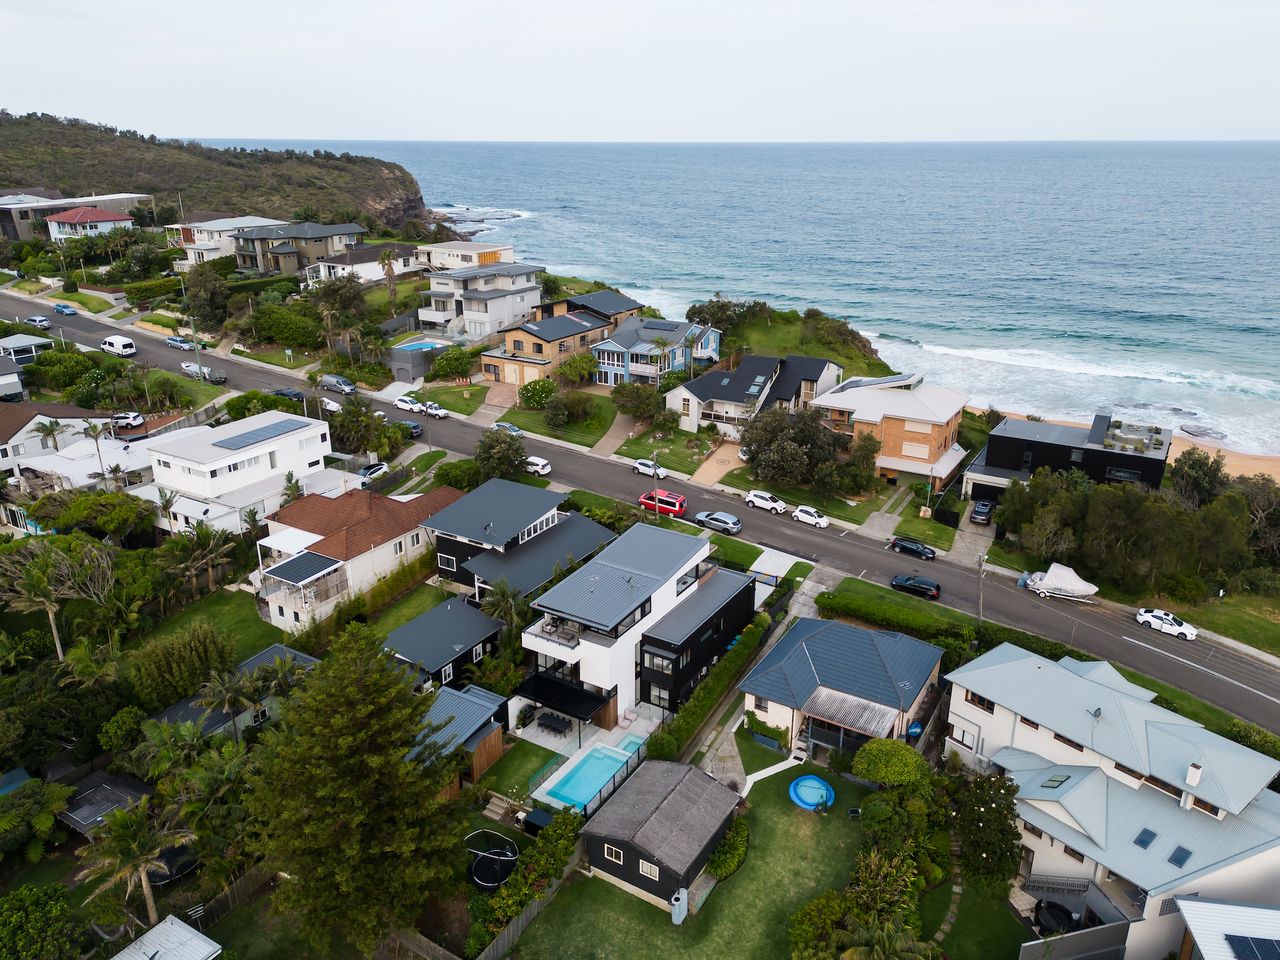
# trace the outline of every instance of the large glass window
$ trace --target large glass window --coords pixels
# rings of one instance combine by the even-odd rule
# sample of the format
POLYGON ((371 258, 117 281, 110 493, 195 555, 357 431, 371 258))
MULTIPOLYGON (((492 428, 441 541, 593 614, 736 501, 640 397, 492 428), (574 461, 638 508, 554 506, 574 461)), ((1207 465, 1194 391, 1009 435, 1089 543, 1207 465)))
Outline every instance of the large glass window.
POLYGON ((672 674, 674 665, 672 660, 648 651, 643 652, 643 664, 645 668, 657 671, 668 675, 672 674))

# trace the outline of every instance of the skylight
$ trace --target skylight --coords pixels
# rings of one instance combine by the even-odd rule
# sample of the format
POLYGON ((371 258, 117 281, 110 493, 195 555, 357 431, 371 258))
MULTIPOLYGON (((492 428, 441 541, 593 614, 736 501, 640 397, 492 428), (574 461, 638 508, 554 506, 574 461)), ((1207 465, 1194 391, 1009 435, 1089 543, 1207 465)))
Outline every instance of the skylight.
POLYGON ((1178 845, 1168 859, 1168 862, 1176 867, 1182 868, 1188 861, 1193 852, 1182 846, 1178 845))
POLYGON ((1144 827, 1134 840, 1135 845, 1143 849, 1148 849, 1158 834, 1144 827))
POLYGON ((1041 786, 1051 789, 1057 789, 1070 778, 1069 775, 1058 774, 1049 777, 1041 786))

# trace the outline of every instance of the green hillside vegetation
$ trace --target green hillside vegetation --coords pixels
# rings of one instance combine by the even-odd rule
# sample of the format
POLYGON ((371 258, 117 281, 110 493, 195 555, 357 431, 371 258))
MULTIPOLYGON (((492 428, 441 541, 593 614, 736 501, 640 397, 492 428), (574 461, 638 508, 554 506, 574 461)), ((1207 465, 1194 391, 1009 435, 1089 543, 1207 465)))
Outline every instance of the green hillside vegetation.
POLYGON ((429 219, 417 181, 403 166, 374 158, 319 151, 218 149, 179 140, 167 140, 74 119, 65 119, 43 114, 14 115, 0 110, 0 189, 30 187, 56 188, 68 196, 113 192, 152 193, 158 206, 176 204, 180 193, 184 210, 198 209, 292 219, 301 211, 316 214, 308 219, 342 220, 355 216, 397 228, 410 219, 429 219))

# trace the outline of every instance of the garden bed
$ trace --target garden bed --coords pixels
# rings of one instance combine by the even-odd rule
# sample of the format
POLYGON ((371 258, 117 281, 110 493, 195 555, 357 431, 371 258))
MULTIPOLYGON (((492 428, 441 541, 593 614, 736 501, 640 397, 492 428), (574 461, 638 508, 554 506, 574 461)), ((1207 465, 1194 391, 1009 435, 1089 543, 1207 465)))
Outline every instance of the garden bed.
POLYGON ((532 433, 554 437, 589 448, 595 445, 608 431, 617 415, 617 409, 612 399, 594 394, 586 394, 590 397, 591 409, 587 418, 580 422, 567 424, 559 433, 547 426, 543 412, 538 410, 526 410, 516 407, 508 409, 502 419, 532 433))
POLYGON ((861 501, 851 502, 843 498, 820 496, 809 488, 762 483, 753 477, 749 466, 737 467, 723 476, 719 483, 745 491, 753 489, 764 489, 783 499, 791 509, 801 504, 815 507, 826 515, 852 523, 861 524, 887 501, 889 494, 888 488, 882 487, 861 501))
POLYGON ((712 448, 712 443, 705 437, 679 430, 656 439, 654 430, 648 430, 638 436, 628 440, 617 449, 616 454, 633 459, 654 459, 663 468, 691 475, 702 465, 712 448), (697 445, 692 448, 688 447, 690 442, 697 445))

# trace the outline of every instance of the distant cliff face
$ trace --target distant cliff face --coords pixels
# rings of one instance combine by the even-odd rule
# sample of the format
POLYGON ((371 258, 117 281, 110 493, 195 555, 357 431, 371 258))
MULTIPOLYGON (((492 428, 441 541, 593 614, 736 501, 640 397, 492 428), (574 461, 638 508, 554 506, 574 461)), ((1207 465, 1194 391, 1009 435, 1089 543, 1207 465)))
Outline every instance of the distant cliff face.
POLYGON ((261 215, 294 219, 300 211, 310 211, 327 220, 345 213, 366 214, 393 228, 411 219, 440 223, 444 218, 426 208, 418 183, 404 167, 377 158, 320 152, 217 149, 190 142, 167 140, 81 121, 34 114, 19 117, 0 110, 0 189, 41 186, 56 189, 68 196, 116 192, 150 193, 158 205, 182 201, 183 208, 221 211, 233 215, 261 215))

